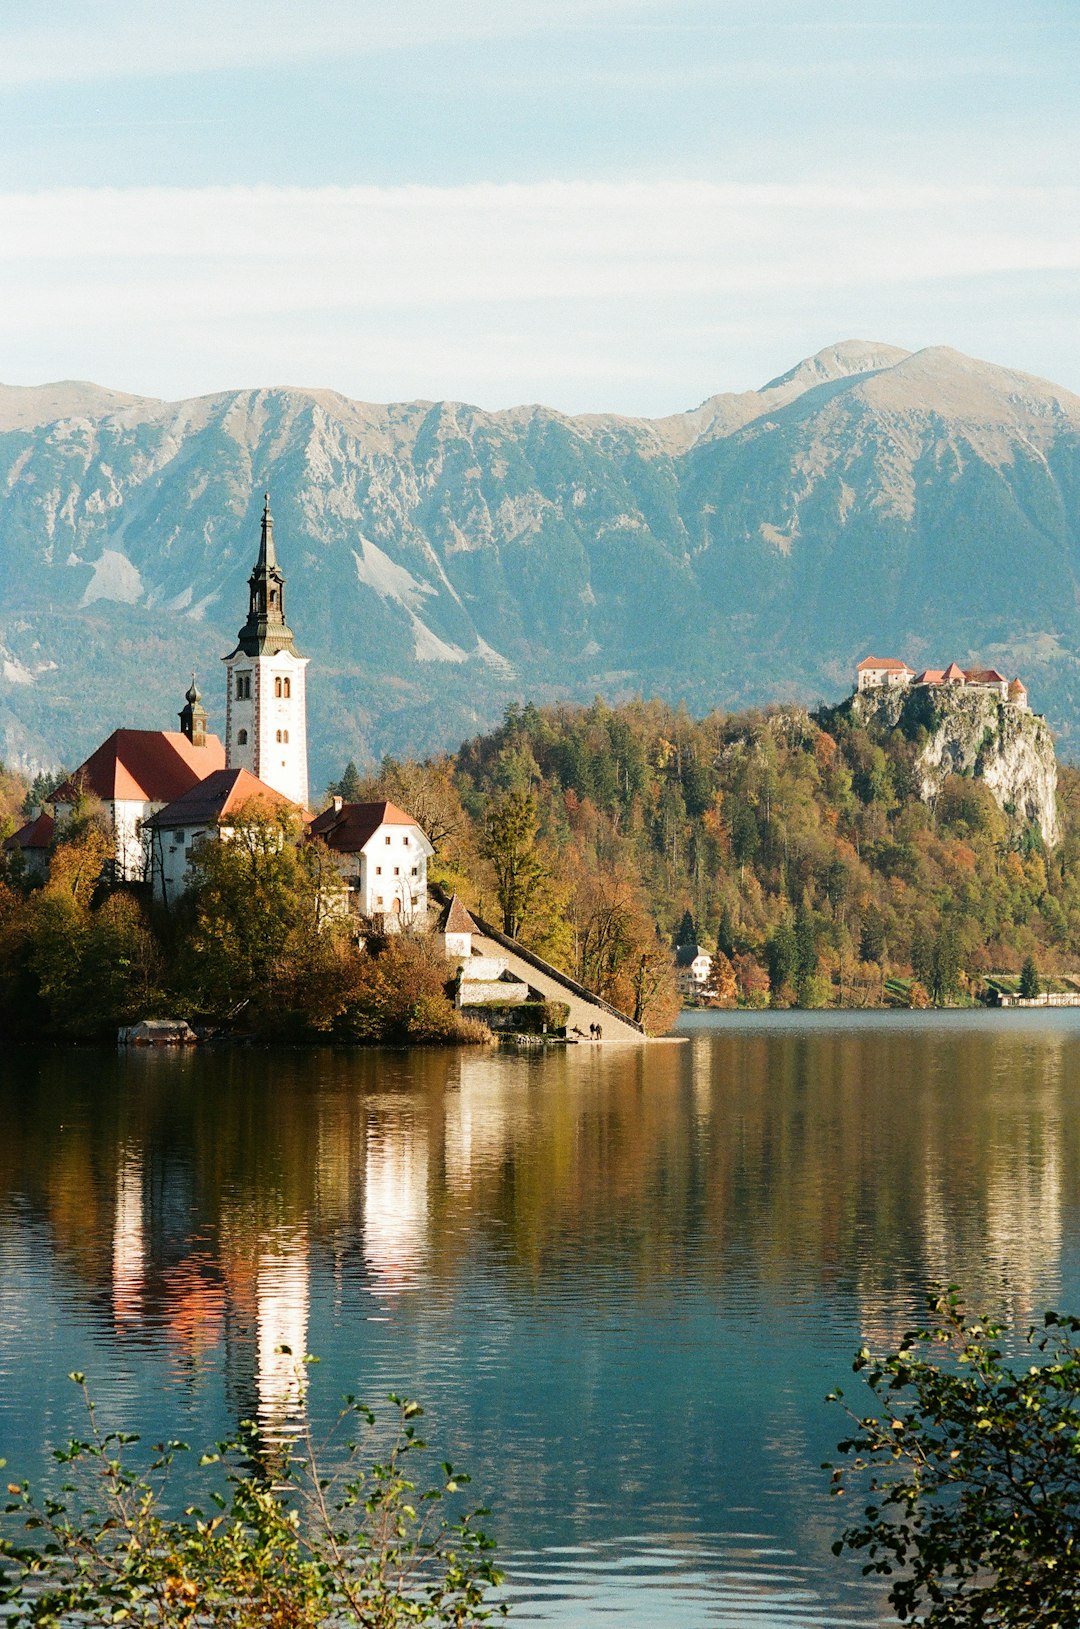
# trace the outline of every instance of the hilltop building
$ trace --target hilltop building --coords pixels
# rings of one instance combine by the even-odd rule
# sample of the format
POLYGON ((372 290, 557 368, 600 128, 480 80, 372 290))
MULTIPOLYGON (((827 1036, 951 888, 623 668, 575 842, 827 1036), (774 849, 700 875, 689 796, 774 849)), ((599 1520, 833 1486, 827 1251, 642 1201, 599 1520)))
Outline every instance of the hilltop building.
POLYGON ((918 686, 941 688, 971 689, 992 694, 1022 710, 1028 709, 1028 692, 1019 677, 1011 680, 994 668, 964 670, 954 660, 944 669, 925 669, 918 673, 905 662, 895 658, 868 656, 857 665, 855 689, 857 694, 881 687, 892 688, 918 686))
POLYGON ((249 610, 236 647, 226 658, 226 762, 229 768, 244 768, 298 806, 306 809, 309 800, 306 719, 306 659, 297 652, 293 634, 285 619, 285 579, 277 563, 268 492, 264 496, 259 554, 249 580, 249 610))

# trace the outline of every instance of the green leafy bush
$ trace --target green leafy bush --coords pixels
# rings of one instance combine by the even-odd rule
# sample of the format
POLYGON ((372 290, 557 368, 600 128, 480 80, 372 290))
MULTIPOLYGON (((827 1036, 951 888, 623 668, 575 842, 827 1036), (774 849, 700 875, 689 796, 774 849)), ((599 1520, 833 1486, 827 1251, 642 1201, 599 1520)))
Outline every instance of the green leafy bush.
MULTIPOLYGON (((360 1400, 347 1397, 330 1440, 317 1453, 308 1428, 291 1451, 266 1444, 252 1424, 198 1460, 205 1490, 201 1501, 173 1517, 167 1503, 170 1473, 190 1449, 180 1440, 155 1445, 149 1465, 138 1471, 128 1461, 136 1435, 101 1431, 87 1393, 89 1433, 54 1453, 66 1479, 59 1491, 37 1498, 26 1483, 8 1483, 7 1529, 26 1536, 0 1536, 0 1620, 13 1626, 119 1623, 181 1629, 210 1624, 239 1629, 309 1629, 328 1624, 378 1629, 425 1624, 467 1629, 505 1611, 487 1596, 502 1580, 492 1561, 493 1543, 478 1524, 489 1512, 479 1508, 453 1518, 447 1511, 470 1479, 443 1462, 438 1478, 420 1492, 415 1466, 428 1447, 416 1432, 419 1404, 394 1396, 390 1432, 360 1400)), ((87 1392, 83 1375, 71 1376, 87 1392)))
POLYGON ((860 1520, 845 1530, 832 1549, 865 1553, 864 1574, 890 1578, 888 1597, 897 1617, 938 1629, 996 1625, 1027 1629, 1063 1629, 1080 1621, 1080 1320, 1047 1312, 1042 1328, 1029 1327, 1023 1340, 1035 1361, 1013 1368, 1003 1357, 1004 1325, 969 1315, 954 1288, 933 1293, 928 1324, 907 1334, 898 1352, 880 1359, 860 1350, 853 1366, 866 1380, 879 1410, 866 1416, 846 1409, 856 1429, 838 1448, 850 1464, 832 1469, 834 1493, 843 1494, 853 1474, 867 1479, 871 1497, 860 1520))

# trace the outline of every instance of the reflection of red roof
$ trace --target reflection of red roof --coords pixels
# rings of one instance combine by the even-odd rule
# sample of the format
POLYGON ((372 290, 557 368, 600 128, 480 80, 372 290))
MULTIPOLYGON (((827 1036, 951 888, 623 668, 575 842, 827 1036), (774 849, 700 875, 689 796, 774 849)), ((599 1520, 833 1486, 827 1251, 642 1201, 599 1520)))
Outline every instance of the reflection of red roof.
POLYGON ((249 802, 260 801, 274 808, 297 808, 290 800, 243 768, 221 769, 213 772, 152 817, 153 825, 164 828, 203 827, 217 823, 249 802))
POLYGON ((954 660, 944 671, 942 677, 945 682, 965 681, 967 676, 954 660))
POLYGON ((80 792, 91 794, 105 802, 128 800, 165 804, 171 802, 214 771, 225 767, 224 747, 218 737, 208 734, 205 746, 195 747, 180 731, 153 731, 118 729, 52 796, 52 802, 73 803, 80 792))
POLYGON ((904 661, 892 658, 879 658, 871 656, 866 658, 858 664, 856 671, 860 672, 865 670, 912 671, 904 661))
POLYGON ((420 829, 414 818, 389 801, 358 803, 343 803, 340 808, 331 807, 318 816, 310 826, 310 834, 323 840, 330 848, 339 852, 351 853, 360 852, 382 824, 403 825, 420 829))
POLYGON ((1005 682, 1005 676, 993 668, 986 670, 968 670, 965 675, 967 681, 972 683, 999 684, 1005 682))
POLYGON ((35 819, 25 825, 5 840, 3 847, 8 852, 47 849, 52 841, 55 825, 53 817, 43 810, 35 819))

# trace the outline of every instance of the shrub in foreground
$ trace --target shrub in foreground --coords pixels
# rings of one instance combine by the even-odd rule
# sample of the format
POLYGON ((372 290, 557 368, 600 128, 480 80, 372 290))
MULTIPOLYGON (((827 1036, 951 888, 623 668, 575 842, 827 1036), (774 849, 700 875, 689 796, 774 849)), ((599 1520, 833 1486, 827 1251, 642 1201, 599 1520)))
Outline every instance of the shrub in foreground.
POLYGON ((833 1470, 833 1492, 842 1494, 853 1472, 864 1476, 871 1498, 860 1521, 846 1530, 832 1548, 865 1553, 864 1574, 890 1578, 888 1597, 897 1617, 940 1629, 997 1625, 1023 1629, 1062 1629, 1080 1622, 1080 1322, 1051 1312, 1022 1339, 1034 1361, 1013 1368, 1002 1356, 1003 1325, 969 1315, 954 1289, 933 1294, 928 1325, 908 1333, 898 1352, 882 1359, 860 1350, 853 1365, 869 1385, 879 1410, 865 1417, 847 1408, 855 1432, 838 1446, 850 1464, 833 1470))
MULTIPOLYGON (((100 1430, 88 1395, 89 1434, 54 1454, 67 1477, 60 1491, 38 1499, 26 1483, 8 1483, 8 1533, 21 1529, 27 1537, 0 1536, 0 1621, 17 1626, 117 1622, 183 1629, 207 1623, 242 1629, 306 1629, 325 1624, 381 1629, 421 1623, 467 1629, 505 1610, 486 1604, 488 1590, 502 1580, 490 1557, 495 1545, 476 1524, 489 1513, 481 1508, 452 1519, 446 1507, 470 1480, 445 1462, 434 1484, 420 1492, 413 1468, 427 1446, 415 1432, 420 1406, 396 1396, 389 1442, 368 1407, 347 1397, 331 1440, 317 1455, 309 1430, 290 1451, 266 1448, 252 1425, 199 1459, 203 1500, 173 1517, 166 1502, 170 1471, 189 1450, 181 1441, 157 1444, 148 1467, 136 1471, 128 1462, 135 1435, 100 1430), (326 1468, 331 1458, 341 1464, 336 1475, 326 1468), (387 1445, 370 1464, 365 1454, 387 1445)), ((83 1375, 71 1376, 86 1391, 83 1375)))

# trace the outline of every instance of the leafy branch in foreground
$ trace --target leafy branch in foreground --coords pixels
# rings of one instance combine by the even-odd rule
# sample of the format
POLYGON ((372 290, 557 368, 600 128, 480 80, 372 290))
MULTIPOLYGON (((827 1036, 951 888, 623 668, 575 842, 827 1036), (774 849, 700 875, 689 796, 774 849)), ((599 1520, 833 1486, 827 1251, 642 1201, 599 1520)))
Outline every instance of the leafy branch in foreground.
POLYGON ((861 1520, 844 1532, 832 1549, 865 1552, 864 1574, 891 1578, 888 1597, 898 1618, 931 1626, 1006 1625, 1034 1629, 1063 1629, 1080 1621, 1080 1319, 1046 1312, 1042 1328, 1030 1327, 1023 1338, 1037 1361, 1015 1369, 1003 1359, 1004 1325, 968 1314, 954 1286, 931 1294, 929 1324, 906 1335, 898 1353, 880 1359, 861 1349, 852 1365, 866 1380, 882 1412, 863 1417, 843 1404, 856 1429, 838 1448, 851 1462, 832 1471, 834 1493, 843 1494, 852 1471, 867 1476, 870 1498, 861 1520))
POLYGON ((357 1398, 347 1397, 330 1436, 317 1451, 308 1426, 291 1448, 269 1447, 250 1422, 198 1460, 206 1505, 190 1504, 179 1517, 168 1514, 169 1475, 191 1449, 180 1440, 156 1444, 149 1464, 135 1470, 128 1462, 137 1435, 101 1430, 83 1375, 72 1374, 87 1402, 88 1434, 53 1452, 67 1479, 57 1493, 36 1497, 27 1483, 8 1483, 7 1528, 30 1537, 0 1535, 0 1621, 7 1626, 101 1623, 154 1624, 156 1629, 190 1629, 208 1623, 245 1629, 308 1629, 327 1624, 377 1629, 426 1624, 467 1629, 506 1609, 486 1604, 488 1590, 502 1580, 491 1559, 495 1544, 477 1525, 489 1512, 479 1508, 453 1519, 445 1507, 470 1481, 446 1462, 434 1484, 419 1492, 414 1467, 428 1445, 416 1434, 420 1405, 393 1395, 389 1427, 357 1398))

